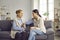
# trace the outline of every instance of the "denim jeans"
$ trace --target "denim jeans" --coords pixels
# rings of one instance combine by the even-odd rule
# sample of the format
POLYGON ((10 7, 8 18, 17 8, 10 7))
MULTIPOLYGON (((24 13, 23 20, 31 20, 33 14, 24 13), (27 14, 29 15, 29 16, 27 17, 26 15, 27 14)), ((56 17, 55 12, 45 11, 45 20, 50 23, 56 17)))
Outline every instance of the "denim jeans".
POLYGON ((36 34, 43 35, 45 34, 41 31, 37 29, 32 29, 34 30, 30 30, 30 34, 28 40, 35 40, 35 36, 36 34))

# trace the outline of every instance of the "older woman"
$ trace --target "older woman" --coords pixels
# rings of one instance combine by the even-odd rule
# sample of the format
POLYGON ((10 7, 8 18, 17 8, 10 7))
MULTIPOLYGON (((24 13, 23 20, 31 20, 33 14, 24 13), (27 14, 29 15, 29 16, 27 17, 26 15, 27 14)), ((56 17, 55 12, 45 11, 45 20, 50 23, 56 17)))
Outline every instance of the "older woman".
POLYGON ((20 33, 24 31, 25 29, 24 23, 23 22, 21 18, 22 18, 23 14, 23 10, 20 9, 16 11, 16 15, 17 15, 15 19, 14 20, 12 29, 11 33, 11 37, 14 38, 15 38, 15 35, 18 31, 20 33))

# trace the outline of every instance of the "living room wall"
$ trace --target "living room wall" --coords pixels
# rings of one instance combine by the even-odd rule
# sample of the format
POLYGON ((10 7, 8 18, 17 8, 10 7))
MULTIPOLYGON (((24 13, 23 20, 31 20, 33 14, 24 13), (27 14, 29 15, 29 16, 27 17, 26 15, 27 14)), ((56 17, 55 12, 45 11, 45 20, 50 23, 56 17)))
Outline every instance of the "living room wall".
POLYGON ((31 13, 33 5, 32 7, 33 4, 31 3, 34 1, 30 0, 0 0, 0 8, 3 7, 5 7, 6 8, 3 14, 6 14, 8 12, 11 14, 9 15, 12 19, 16 17, 15 11, 18 9, 22 9, 24 12, 24 16, 23 17, 25 21, 31 18, 31 13))

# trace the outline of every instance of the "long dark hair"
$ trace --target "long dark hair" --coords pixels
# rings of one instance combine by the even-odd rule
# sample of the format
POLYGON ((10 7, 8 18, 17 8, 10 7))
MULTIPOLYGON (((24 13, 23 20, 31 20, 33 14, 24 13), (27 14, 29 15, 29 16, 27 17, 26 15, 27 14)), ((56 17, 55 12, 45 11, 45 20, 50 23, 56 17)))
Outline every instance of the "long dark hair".
POLYGON ((40 15, 38 10, 36 9, 32 10, 32 12, 37 13, 37 15, 41 17, 41 15, 40 15))

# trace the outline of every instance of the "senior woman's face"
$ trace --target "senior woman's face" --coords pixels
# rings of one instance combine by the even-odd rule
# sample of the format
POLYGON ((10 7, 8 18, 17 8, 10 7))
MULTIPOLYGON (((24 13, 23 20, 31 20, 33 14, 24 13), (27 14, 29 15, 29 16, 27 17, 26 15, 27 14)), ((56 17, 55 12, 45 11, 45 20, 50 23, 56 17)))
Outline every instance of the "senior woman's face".
POLYGON ((23 11, 21 11, 21 12, 17 14, 20 19, 23 15, 23 11))

